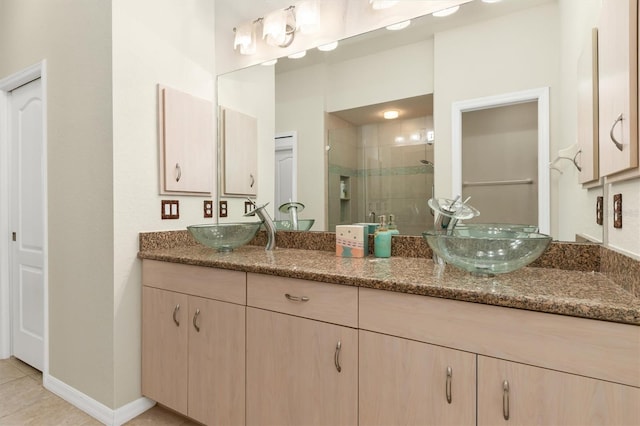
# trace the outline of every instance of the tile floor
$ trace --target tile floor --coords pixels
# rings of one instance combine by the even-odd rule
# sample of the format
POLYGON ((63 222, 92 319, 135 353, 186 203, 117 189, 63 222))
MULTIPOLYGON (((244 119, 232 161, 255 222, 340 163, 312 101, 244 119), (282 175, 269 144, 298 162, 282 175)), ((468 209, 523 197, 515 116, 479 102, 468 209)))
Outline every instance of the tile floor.
MULTIPOLYGON (((0 360, 0 426, 15 426, 29 425, 38 426, 53 425, 84 426, 101 425, 101 423, 47 390, 42 385, 42 374, 28 365, 15 358, 0 360)), ((159 425, 168 426, 195 426, 196 424, 159 406, 156 406, 127 423, 127 426, 159 425)))

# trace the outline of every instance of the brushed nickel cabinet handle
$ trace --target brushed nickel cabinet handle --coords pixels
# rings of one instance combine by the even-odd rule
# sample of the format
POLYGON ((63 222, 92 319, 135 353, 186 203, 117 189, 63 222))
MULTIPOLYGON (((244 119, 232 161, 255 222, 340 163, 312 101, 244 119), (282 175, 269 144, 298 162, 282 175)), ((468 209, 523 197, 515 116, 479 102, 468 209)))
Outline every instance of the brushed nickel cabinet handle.
POLYGON ((177 327, 178 326, 180 325, 178 318, 177 320, 177 315, 180 309, 180 304, 177 304, 174 309, 173 314, 173 320, 177 327))
POLYGON ((506 379, 503 383, 503 416, 505 420, 509 420, 509 415, 510 417, 509 410, 509 383, 506 379))
POLYGON ((610 130, 610 137, 612 141, 616 146, 619 151, 623 151, 623 144, 619 142, 618 142, 613 133, 616 126, 618 122, 622 122, 623 118, 623 114, 621 112, 614 122, 610 130))
POLYGON ((306 302, 310 300, 308 297, 304 296, 293 296, 287 293, 286 292, 285 297, 286 299, 291 301, 298 302, 306 302))
POLYGON ((250 174, 250 179, 251 181, 250 186, 252 189, 255 183, 255 180, 253 174, 250 174))
POLYGON ((338 340, 335 351, 334 356, 334 363, 336 368, 338 372, 341 372, 340 358, 341 346, 341 342, 342 341, 338 340))
POLYGON ((452 378, 452 368, 448 365, 446 372, 446 379, 445 392, 447 401, 450 405, 452 402, 452 394, 451 390, 452 378))
POLYGON ((196 309, 193 319, 193 325, 197 332, 201 331, 200 330, 200 327, 197 322, 198 318, 200 314, 200 310, 198 309, 196 309))
POLYGON ((179 164, 180 163, 176 163, 175 169, 176 171, 176 182, 180 182, 179 181, 181 177, 181 168, 179 164))

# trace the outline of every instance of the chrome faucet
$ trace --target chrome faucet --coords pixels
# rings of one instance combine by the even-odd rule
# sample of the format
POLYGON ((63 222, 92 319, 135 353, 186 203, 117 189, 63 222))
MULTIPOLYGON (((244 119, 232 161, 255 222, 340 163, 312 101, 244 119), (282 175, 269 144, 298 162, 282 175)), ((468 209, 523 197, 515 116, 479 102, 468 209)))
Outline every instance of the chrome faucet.
MULTIPOLYGON (((445 231, 447 235, 452 233, 459 220, 467 220, 479 215, 479 211, 471 206, 466 204, 471 197, 466 198, 463 202, 459 202, 460 194, 454 200, 443 200, 439 201, 432 197, 428 202, 429 207, 436 212, 435 227, 435 231, 445 231)), ((433 261, 438 265, 442 265, 446 262, 433 252, 433 261)))
POLYGON ((372 223, 376 223, 376 213, 373 211, 371 211, 368 216, 369 218, 369 222, 372 223))
POLYGON ((276 229, 272 219, 268 213, 265 208, 268 204, 267 202, 261 206, 256 206, 255 202, 249 198, 247 198, 255 208, 255 209, 250 212, 244 215, 247 216, 255 213, 258 216, 265 226, 267 234, 267 243, 264 250, 274 250, 276 243, 275 233, 276 235, 276 229))

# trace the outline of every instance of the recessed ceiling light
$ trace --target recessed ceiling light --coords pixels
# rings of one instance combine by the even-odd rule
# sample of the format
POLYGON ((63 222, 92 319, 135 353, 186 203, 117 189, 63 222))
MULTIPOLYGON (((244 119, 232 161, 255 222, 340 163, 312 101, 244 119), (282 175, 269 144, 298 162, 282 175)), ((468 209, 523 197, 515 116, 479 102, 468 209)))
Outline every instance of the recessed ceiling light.
POLYGON ((460 6, 459 5, 448 8, 432 13, 433 16, 438 17, 445 17, 453 14, 459 10, 460 6))
POLYGON ((334 41, 334 42, 318 46, 317 49, 321 51, 331 51, 337 48, 338 44, 338 41, 334 41))
POLYGON ((406 28, 410 25, 411 21, 410 20, 406 20, 406 21, 401 22, 387 26, 386 27, 387 30, 395 31, 397 30, 401 30, 406 28))
POLYGON ((264 66, 269 66, 274 65, 276 64, 278 60, 277 59, 273 59, 273 60, 266 61, 260 64, 264 66))
POLYGON ((299 52, 289 55, 288 58, 292 59, 296 59, 304 57, 306 54, 306 50, 304 51, 299 52))
POLYGON ((400 113, 396 110, 388 110, 383 113, 383 117, 386 119, 394 119, 398 118, 399 114, 400 113))

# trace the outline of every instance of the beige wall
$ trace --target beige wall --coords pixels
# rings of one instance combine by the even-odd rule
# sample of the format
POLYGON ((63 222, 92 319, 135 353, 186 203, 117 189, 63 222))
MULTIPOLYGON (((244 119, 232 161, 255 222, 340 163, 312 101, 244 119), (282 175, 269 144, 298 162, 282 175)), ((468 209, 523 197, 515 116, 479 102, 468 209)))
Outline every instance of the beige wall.
POLYGON ((113 0, 113 190, 114 256, 112 294, 113 303, 110 307, 114 318, 113 331, 114 346, 112 354, 114 365, 112 384, 114 393, 112 406, 119 407, 140 396, 140 263, 136 256, 138 249, 138 233, 143 231, 185 229, 187 225, 216 220, 203 218, 202 202, 206 198, 182 196, 160 197, 158 193, 158 162, 156 85, 160 83, 215 102, 214 29, 214 6, 210 0, 185 0, 178 2, 171 0, 113 0), (160 220, 160 198, 180 200, 180 220, 160 220))
POLYGON ((113 406, 114 343, 113 326, 114 231, 111 72, 111 4, 102 0, 60 0, 55 2, 36 0, 2 0, 0 18, 0 76, 4 77, 42 60, 47 59, 48 132, 48 177, 49 330, 50 350, 49 371, 51 375, 108 406, 113 406))

